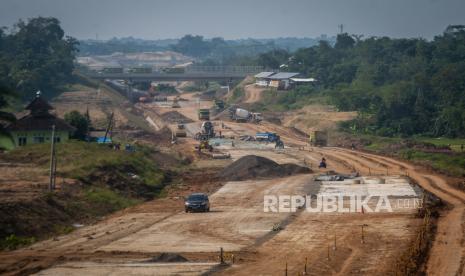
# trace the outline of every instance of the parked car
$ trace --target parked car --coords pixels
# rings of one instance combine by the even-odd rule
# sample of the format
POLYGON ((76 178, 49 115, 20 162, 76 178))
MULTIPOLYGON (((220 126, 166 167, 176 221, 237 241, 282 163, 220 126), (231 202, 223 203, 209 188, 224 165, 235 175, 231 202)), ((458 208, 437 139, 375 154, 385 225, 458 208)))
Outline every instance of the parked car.
POLYGON ((209 212, 210 211, 210 207, 209 200, 207 195, 202 193, 193 193, 186 198, 185 203, 185 212, 187 213, 190 211, 194 212, 195 211, 209 212))

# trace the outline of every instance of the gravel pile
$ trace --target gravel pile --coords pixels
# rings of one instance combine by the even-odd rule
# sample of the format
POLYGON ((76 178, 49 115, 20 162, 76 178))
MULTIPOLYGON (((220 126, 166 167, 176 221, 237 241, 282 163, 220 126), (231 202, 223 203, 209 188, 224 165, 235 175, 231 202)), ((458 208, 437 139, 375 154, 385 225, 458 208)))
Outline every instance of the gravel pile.
POLYGON ((268 178, 289 176, 296 174, 309 173, 313 172, 309 168, 300 166, 295 164, 279 164, 269 159, 259 156, 249 155, 241 158, 231 164, 225 168, 219 173, 219 177, 227 181, 239 181, 260 178, 268 178))

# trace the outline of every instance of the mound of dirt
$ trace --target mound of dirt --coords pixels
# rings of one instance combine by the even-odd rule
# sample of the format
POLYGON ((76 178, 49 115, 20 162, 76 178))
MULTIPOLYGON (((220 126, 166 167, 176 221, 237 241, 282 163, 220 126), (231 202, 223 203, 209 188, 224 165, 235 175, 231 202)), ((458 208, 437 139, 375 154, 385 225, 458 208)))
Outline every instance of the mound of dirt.
POLYGON ((200 95, 200 99, 203 100, 213 100, 216 96, 216 90, 211 90, 204 92, 200 95))
POLYGON ((151 263, 154 262, 186 262, 189 260, 178 254, 172 253, 161 253, 159 256, 155 257, 152 258, 146 261, 147 262, 151 263))
POLYGON ((269 159, 262 157, 253 155, 249 155, 241 158, 236 161, 225 168, 219 173, 219 177, 227 181, 239 181, 257 178, 264 178, 281 177, 304 173, 309 173, 313 172, 309 168, 300 166, 295 164, 279 164, 269 159))
POLYGON ((189 123, 193 122, 193 121, 180 113, 176 111, 170 111, 161 115, 161 116, 163 120, 168 122, 169 123, 189 123))

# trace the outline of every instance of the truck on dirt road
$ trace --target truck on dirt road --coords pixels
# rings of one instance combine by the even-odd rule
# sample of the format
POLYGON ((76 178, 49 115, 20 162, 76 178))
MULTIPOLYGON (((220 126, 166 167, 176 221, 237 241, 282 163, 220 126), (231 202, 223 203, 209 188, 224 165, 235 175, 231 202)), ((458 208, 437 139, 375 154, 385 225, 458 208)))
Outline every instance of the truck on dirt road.
POLYGON ((208 120, 206 121, 210 120, 210 110, 208 109, 199 109, 198 112, 198 116, 199 120, 208 120))
POLYGON ((267 132, 258 132, 257 134, 256 132, 255 139, 256 141, 271 142, 275 142, 279 140, 280 140, 280 136, 275 133, 267 132))
POLYGON ((178 137, 185 137, 187 136, 187 132, 186 132, 184 124, 180 123, 178 123, 177 126, 177 128, 175 132, 175 136, 178 137))
POLYGON ((323 131, 315 130, 316 131, 312 131, 310 134, 309 142, 311 146, 327 146, 327 132, 323 131))
POLYGON ((231 118, 233 120, 237 122, 248 122, 259 123, 261 120, 262 122, 262 117, 261 113, 259 113, 249 112, 249 111, 242 108, 236 108, 236 109, 232 111, 231 118))
POLYGON ((224 106, 224 102, 223 100, 215 99, 214 104, 215 102, 215 108, 218 110, 223 110, 225 105, 224 106))

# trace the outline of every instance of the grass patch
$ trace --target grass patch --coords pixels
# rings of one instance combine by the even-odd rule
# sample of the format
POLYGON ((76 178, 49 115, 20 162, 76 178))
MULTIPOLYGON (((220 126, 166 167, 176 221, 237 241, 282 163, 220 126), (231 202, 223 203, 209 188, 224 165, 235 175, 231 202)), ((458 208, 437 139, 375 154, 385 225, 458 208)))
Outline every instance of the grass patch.
POLYGON ((266 111, 280 111, 280 112, 299 109, 304 107, 304 106, 316 104, 328 104, 329 100, 327 95, 313 87, 309 86, 303 86, 291 90, 283 91, 279 91, 275 89, 270 89, 263 91, 262 96, 261 102, 256 104, 254 108, 263 112, 266 111))
POLYGON ((435 145, 438 146, 448 146, 453 150, 457 152, 462 152, 461 145, 464 145, 465 148, 465 139, 444 138, 444 137, 435 138, 429 137, 416 137, 415 140, 421 141, 426 143, 430 143, 435 145))
POLYGON ((108 206, 113 211, 126 208, 137 204, 142 201, 125 197, 108 188, 102 187, 91 187, 86 190, 84 198, 90 202, 95 204, 108 206))
MULTIPOLYGON (((67 178, 76 179, 88 186, 96 186, 107 187, 125 196, 136 198, 150 199, 156 197, 166 183, 165 173, 159 167, 156 160, 158 152, 148 147, 137 147, 136 152, 116 151, 105 145, 76 141, 68 141, 70 142, 57 144, 57 172, 58 176, 67 178)), ((44 144, 38 144, 17 148, 5 154, 2 158, 5 161, 21 163, 33 163, 36 167, 41 169, 41 175, 48 175, 50 158, 50 145, 44 144)))
MULTIPOLYGON (((136 174, 148 185, 159 185, 163 179, 163 175, 157 164, 151 159, 151 154, 157 154, 154 150, 144 147, 139 147, 136 152, 115 151, 105 145, 78 141, 68 141, 70 142, 57 144, 57 173, 61 176, 77 179, 84 179, 95 171, 103 167, 110 167, 121 168, 129 166, 135 168, 132 173, 136 174)), ((50 145, 46 144, 35 144, 17 148, 3 155, 3 159, 14 162, 33 163, 44 169, 44 173, 47 173, 50 160, 50 145)))
POLYGON ((232 92, 231 96, 228 98, 227 102, 230 103, 235 103, 239 101, 244 98, 245 94, 244 88, 242 87, 236 87, 232 92))
POLYGON ((447 173, 456 176, 465 176, 465 155, 460 155, 441 153, 433 153, 425 152, 413 149, 408 149, 400 152, 400 156, 405 159, 422 163, 426 164, 439 171, 447 173))
POLYGON ((13 234, 11 234, 0 241, 0 249, 3 250, 14 250, 20 247, 26 246, 31 244, 35 242, 37 240, 33 237, 19 237, 13 234))
POLYGON ((383 137, 371 135, 355 135, 353 139, 358 140, 358 148, 383 154, 396 156, 411 161, 426 165, 438 171, 454 176, 461 177, 465 175, 465 153, 461 153, 460 145, 465 142, 463 139, 436 138, 420 137, 401 138, 399 137, 383 137))

